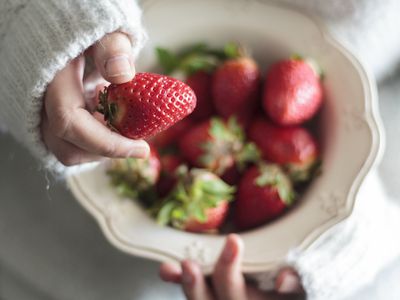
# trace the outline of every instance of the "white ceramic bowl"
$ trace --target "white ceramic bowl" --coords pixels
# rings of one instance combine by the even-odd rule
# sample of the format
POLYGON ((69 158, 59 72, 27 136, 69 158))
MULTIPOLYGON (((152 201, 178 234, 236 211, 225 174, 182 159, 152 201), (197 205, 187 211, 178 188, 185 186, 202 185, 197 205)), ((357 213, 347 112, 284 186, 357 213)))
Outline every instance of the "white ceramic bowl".
MULTIPOLYGON (((160 45, 174 50, 194 42, 203 41, 215 46, 220 46, 228 41, 239 41, 250 48, 264 71, 272 61, 297 53, 315 58, 325 71, 324 85, 326 97, 321 119, 323 172, 310 186, 296 207, 279 219, 260 228, 241 234, 246 246, 243 262, 243 271, 248 272, 265 271, 281 263, 290 249, 295 248, 305 249, 320 235, 330 227, 347 217, 351 213, 358 190, 364 178, 376 160, 382 146, 377 106, 375 83, 355 57, 328 34, 321 24, 300 12, 270 4, 266 1, 232 0, 172 0, 166 1, 153 0, 144 2, 144 21, 151 39, 139 58, 137 70, 143 71, 153 68, 156 64, 153 47, 160 45)), ((78 200, 97 220, 109 241, 118 248, 128 253, 156 260, 177 262, 185 258, 194 259, 201 263, 205 272, 210 272, 224 242, 224 236, 187 233, 167 227, 160 227, 133 201, 120 198, 111 187, 104 170, 105 166, 101 164, 83 169, 68 178, 69 187, 78 200)))

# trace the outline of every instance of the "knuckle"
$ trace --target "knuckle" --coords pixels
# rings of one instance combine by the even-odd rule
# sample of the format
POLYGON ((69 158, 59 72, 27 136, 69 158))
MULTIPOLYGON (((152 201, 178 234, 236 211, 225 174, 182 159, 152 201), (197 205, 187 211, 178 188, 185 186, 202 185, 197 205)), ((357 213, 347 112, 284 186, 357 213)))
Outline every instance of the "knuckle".
POLYGON ((101 154, 102 155, 108 157, 112 157, 116 155, 117 149, 116 143, 114 141, 110 140, 111 141, 107 141, 104 145, 102 145, 100 150, 101 154))
POLYGON ((64 139, 68 136, 72 126, 72 116, 71 118, 72 113, 71 111, 67 109, 59 108, 54 113, 52 117, 52 127, 54 132, 56 136, 62 139, 64 139))

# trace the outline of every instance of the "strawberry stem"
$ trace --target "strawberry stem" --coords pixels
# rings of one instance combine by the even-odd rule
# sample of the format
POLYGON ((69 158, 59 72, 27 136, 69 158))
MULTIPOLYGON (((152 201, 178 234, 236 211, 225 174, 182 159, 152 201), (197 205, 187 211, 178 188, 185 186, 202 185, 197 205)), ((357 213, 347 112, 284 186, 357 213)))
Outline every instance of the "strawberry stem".
POLYGON ((112 125, 113 121, 114 120, 117 113, 117 108, 118 110, 117 104, 113 102, 109 103, 108 98, 108 94, 107 87, 104 87, 103 91, 99 93, 99 103, 96 110, 102 114, 104 115, 104 120, 106 121, 109 128, 115 131, 117 131, 115 127, 112 125))

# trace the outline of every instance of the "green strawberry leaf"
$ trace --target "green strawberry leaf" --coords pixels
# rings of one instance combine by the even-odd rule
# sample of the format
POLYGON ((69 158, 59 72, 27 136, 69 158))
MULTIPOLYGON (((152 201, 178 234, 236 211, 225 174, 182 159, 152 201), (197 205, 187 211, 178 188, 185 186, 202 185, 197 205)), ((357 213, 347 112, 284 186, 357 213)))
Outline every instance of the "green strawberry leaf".
POLYGON ((285 169, 294 183, 302 183, 311 181, 314 178, 320 174, 321 174, 322 162, 320 159, 318 159, 308 164, 302 165, 300 166, 296 164, 286 164, 285 169))
POLYGON ((254 143, 250 142, 251 143, 246 143, 243 148, 236 156, 237 165, 239 170, 239 171, 243 171, 248 163, 256 163, 260 161, 261 159, 261 153, 257 146, 254 143))
POLYGON ((167 225, 170 221, 172 212, 175 207, 176 203, 172 202, 166 202, 157 213, 157 223, 161 225, 167 225))
POLYGON ((293 204, 296 197, 296 194, 292 188, 291 185, 289 185, 285 183, 279 183, 277 186, 279 196, 284 203, 288 206, 292 205, 293 204))
POLYGON ((115 186, 117 193, 121 196, 134 199, 137 199, 138 195, 138 191, 136 190, 130 185, 127 182, 121 181, 117 183, 116 182, 115 186))
POLYGON ((229 43, 224 46, 223 49, 213 49, 204 43, 199 43, 191 45, 184 48, 177 54, 175 54, 165 48, 159 47, 156 48, 156 53, 159 62, 165 74, 170 75, 174 72, 178 71, 183 72, 187 77, 199 71, 211 72, 225 60, 235 58, 242 56, 242 51, 240 46, 235 43, 229 43))
POLYGON ((172 210, 171 214, 171 218, 173 219, 180 220, 185 220, 187 216, 186 217, 186 213, 182 207, 176 207, 172 210))
POLYGON ((290 59, 302 61, 304 60, 304 57, 301 55, 297 53, 295 53, 291 55, 290 58, 290 59))
POLYGON ((202 181, 201 187, 204 192, 209 194, 218 196, 224 198, 224 197, 228 197, 228 198, 235 192, 235 188, 229 185, 223 181, 221 180, 213 180, 211 181, 202 181))
POLYGON ((205 208, 200 205, 196 206, 193 212, 193 217, 198 221, 202 223, 205 223, 207 221, 207 217, 205 213, 205 208))
POLYGON ((279 172, 281 172, 281 171, 278 165, 272 164, 260 164, 259 167, 260 174, 256 179, 256 183, 259 187, 270 186, 275 186, 277 183, 279 178, 278 177, 279 172))
POLYGON ((225 54, 227 58, 232 59, 238 58, 238 57, 242 56, 241 49, 240 51, 240 47, 237 43, 229 42, 231 43, 227 43, 224 47, 224 54, 225 54))
POLYGON ((208 45, 206 43, 200 42, 183 48, 179 53, 179 57, 185 57, 194 54, 203 54, 207 53, 208 49, 208 45))
POLYGON ((156 204, 154 209, 157 219, 160 224, 170 224, 176 227, 183 227, 186 220, 193 218, 201 222, 206 222, 206 213, 207 209, 215 207, 222 201, 230 201, 233 197, 234 189, 213 174, 201 169, 193 169, 188 173, 185 178, 180 177, 176 186, 167 197, 163 200, 162 205, 156 204))
POLYGON ((193 54, 192 54, 188 56, 184 58, 183 58, 179 66, 180 69, 188 76, 189 76, 199 71, 211 72, 215 69, 218 64, 218 60, 214 57, 209 55, 193 54))
POLYGON ((255 184, 260 187, 270 186, 276 188, 281 199, 287 206, 291 205, 294 201, 296 196, 292 186, 292 183, 290 179, 277 164, 262 164, 259 165, 260 175, 255 179, 255 184))
POLYGON ((158 47, 156 49, 156 54, 158 58, 158 60, 165 74, 168 75, 172 73, 179 65, 179 58, 174 54, 170 51, 164 48, 158 47))

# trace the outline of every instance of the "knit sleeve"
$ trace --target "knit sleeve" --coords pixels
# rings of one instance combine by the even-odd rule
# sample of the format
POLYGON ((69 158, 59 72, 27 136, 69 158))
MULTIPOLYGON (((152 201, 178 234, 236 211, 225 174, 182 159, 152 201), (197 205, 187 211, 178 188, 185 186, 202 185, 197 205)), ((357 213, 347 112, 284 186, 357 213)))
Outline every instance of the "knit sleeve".
POLYGON ((48 154, 41 140, 39 127, 42 104, 42 98, 47 86, 54 77, 57 71, 61 70, 70 60, 76 57, 106 34, 118 30, 129 35, 132 43, 135 56, 144 44, 146 37, 141 25, 141 12, 134 0, 70 0, 66 1, 52 0, 31 1, 27 0, 2 0, 0 4, 0 99, 1 106, 0 113, 0 119, 3 124, 14 137, 29 148, 36 156, 42 159, 48 154))
MULTIPOLYGON (((365 181, 359 192, 353 213, 348 219, 336 225, 315 241, 313 245, 304 251, 292 250, 287 258, 287 264, 292 266, 299 274, 308 299, 313 300, 335 300, 347 298, 360 288, 372 282, 380 270, 400 256, 400 239, 396 238, 400 225, 400 206, 386 195, 379 178, 374 171, 365 181)), ((278 271, 254 275, 261 289, 268 290, 272 288, 274 279, 278 271)))

